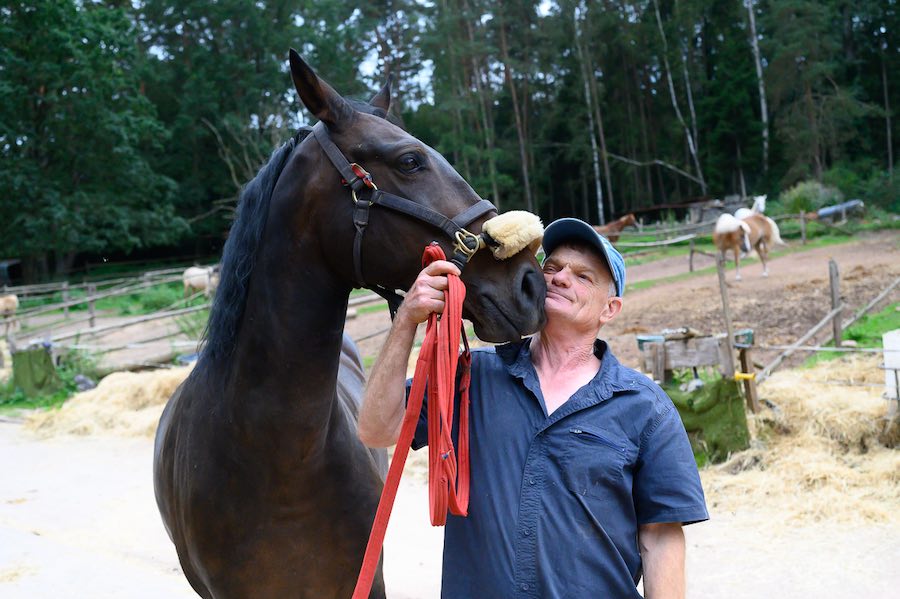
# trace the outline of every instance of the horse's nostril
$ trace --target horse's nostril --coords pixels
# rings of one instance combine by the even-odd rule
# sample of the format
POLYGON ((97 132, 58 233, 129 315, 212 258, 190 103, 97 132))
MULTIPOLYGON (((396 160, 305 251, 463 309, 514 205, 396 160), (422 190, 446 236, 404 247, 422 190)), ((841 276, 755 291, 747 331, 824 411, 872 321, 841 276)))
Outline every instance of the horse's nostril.
POLYGON ((543 277, 536 270, 528 268, 523 274, 521 286, 522 297, 527 303, 532 304, 540 300, 541 290, 543 283, 543 277))

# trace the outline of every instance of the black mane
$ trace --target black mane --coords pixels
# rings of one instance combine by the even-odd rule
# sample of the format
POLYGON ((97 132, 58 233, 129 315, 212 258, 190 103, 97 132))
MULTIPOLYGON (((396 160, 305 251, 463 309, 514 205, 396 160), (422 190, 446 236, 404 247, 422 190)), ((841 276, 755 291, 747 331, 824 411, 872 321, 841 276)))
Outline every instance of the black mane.
POLYGON ((267 218, 269 205, 275 185, 294 148, 312 131, 309 127, 299 130, 290 140, 274 151, 269 161, 245 187, 241 194, 237 209, 237 215, 224 246, 221 264, 221 278, 206 327, 203 354, 213 359, 228 357, 234 349, 238 326, 245 307, 250 277, 254 266, 258 246, 267 218))

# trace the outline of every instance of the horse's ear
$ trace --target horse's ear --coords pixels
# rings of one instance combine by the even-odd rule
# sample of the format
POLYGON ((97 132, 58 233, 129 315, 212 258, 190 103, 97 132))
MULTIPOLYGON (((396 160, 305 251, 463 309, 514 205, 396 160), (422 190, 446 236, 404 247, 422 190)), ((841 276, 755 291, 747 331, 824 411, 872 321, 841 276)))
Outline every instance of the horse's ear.
POLYGON ((302 59, 297 51, 292 48, 289 54, 291 76, 296 89, 303 103, 310 112, 334 131, 339 131, 352 117, 353 109, 351 105, 326 82, 318 77, 314 70, 302 59))
POLYGON ((389 111, 391 99, 391 87, 393 78, 393 74, 389 74, 386 82, 379 92, 373 96, 369 102, 370 105, 376 108, 383 110, 386 115, 389 111))

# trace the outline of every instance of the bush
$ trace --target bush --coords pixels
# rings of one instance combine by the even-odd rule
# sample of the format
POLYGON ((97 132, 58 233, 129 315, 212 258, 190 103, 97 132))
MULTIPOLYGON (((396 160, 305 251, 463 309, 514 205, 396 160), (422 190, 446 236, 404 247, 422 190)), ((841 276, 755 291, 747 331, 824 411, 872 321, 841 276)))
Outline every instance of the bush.
POLYGON ((798 184, 781 194, 779 200, 782 207, 789 213, 794 213, 814 211, 820 208, 842 202, 844 197, 840 190, 834 187, 827 186, 817 181, 805 181, 798 184))

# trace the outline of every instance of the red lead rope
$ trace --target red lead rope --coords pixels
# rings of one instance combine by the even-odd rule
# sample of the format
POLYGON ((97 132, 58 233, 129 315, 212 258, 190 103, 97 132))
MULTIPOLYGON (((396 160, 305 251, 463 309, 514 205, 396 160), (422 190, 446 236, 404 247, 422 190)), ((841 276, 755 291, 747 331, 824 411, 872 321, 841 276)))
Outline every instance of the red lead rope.
MULTIPOLYGON (((419 355, 400 434, 379 503, 355 590, 352 599, 368 599, 380 555, 390 514, 396 495, 401 475, 417 425, 427 384, 428 390, 429 491, 431 521, 434 526, 445 525, 448 507, 453 515, 467 516, 469 493, 469 432, 468 427, 470 366, 471 360, 467 339, 462 326, 462 307, 466 288, 458 276, 450 274, 448 278, 449 287, 445 294, 445 308, 441 315, 431 314, 428 319, 425 338, 419 355), (458 467, 451 434, 453 420, 455 376, 461 358, 458 467), (461 356, 458 350, 460 336, 465 348, 461 356)), ((423 267, 436 260, 447 259, 439 245, 432 243, 423 253, 423 267)))

